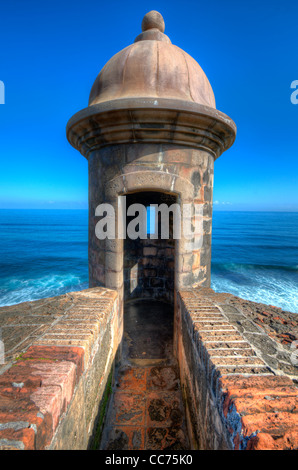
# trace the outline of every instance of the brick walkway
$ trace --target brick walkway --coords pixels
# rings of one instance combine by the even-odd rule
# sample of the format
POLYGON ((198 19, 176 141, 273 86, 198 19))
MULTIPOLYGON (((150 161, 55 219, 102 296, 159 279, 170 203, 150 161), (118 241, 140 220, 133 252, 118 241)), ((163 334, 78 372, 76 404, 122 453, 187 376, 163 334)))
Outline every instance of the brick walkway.
POLYGON ((139 450, 188 449, 189 445, 187 436, 178 369, 176 361, 171 353, 172 339, 172 312, 169 316, 168 305, 149 304, 144 309, 144 303, 139 302, 126 312, 126 320, 125 335, 127 348, 124 347, 124 363, 117 373, 102 440, 101 449, 112 450, 139 450), (142 343, 136 336, 135 324, 142 323, 141 334, 143 338, 142 343), (167 332, 160 327, 161 324, 167 324, 168 328, 167 332), (159 323, 155 321, 154 315, 159 316, 159 323), (158 349, 160 358, 155 357, 158 349), (162 316, 166 317, 163 323, 162 316), (161 349, 161 336, 163 340, 161 349), (132 338, 131 333, 136 339, 132 338))

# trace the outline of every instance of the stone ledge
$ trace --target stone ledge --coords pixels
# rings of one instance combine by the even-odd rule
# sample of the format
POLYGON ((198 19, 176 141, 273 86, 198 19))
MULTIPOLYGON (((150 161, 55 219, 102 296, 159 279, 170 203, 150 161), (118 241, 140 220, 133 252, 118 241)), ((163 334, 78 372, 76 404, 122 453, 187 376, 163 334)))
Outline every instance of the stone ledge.
POLYGON ((254 449, 289 450, 298 448, 298 402, 297 389, 288 377, 254 377, 244 378, 240 376, 222 377, 220 383, 221 400, 226 426, 229 430, 236 450, 241 448, 254 449), (233 425, 238 416, 238 426, 233 425))
POLYGON ((0 366, 0 373, 33 344, 39 344, 42 338, 58 329, 58 323, 63 325, 66 319, 71 322, 76 318, 86 319, 84 320, 93 319, 97 322, 100 318, 104 321, 103 315, 105 307, 112 304, 115 298, 115 292, 102 288, 94 288, 76 292, 69 293, 60 296, 49 298, 2 307, 0 309, 0 324, 5 350, 5 365, 0 366), (87 307, 90 317, 87 314, 86 309, 87 307), (94 313, 94 307, 96 307, 96 313, 94 313), (82 312, 80 317, 79 312, 82 312))
POLYGON ((154 99, 146 97, 142 98, 124 98, 92 105, 78 112, 68 121, 66 133, 70 144, 88 158, 89 153, 108 145, 141 142, 148 144, 153 143, 172 143, 199 149, 205 149, 213 154, 216 159, 233 144, 236 134, 236 127, 234 122, 223 113, 215 109, 197 103, 180 100, 161 98, 154 99))
MULTIPOLYGON (((293 365, 288 374, 280 367, 273 369, 271 357, 266 350, 262 350, 260 344, 266 348, 266 340, 273 342, 275 359, 282 347, 270 337, 238 306, 242 303, 229 294, 217 294, 210 289, 199 288, 180 292, 178 320, 182 333, 183 340, 178 347, 182 382, 187 392, 186 399, 190 417, 198 416, 191 424, 198 448, 263 449, 298 449, 298 443, 298 391, 292 380, 295 370, 293 365), (221 330, 206 331, 206 325, 220 325, 221 330), (200 436, 199 426, 205 433, 205 437, 200 436), (201 403, 206 403, 206 409, 201 409, 201 403), (201 372, 192 377, 197 369, 201 372), (212 436, 207 433, 214 429, 212 436), (261 336, 263 342, 258 341, 261 336), (225 324, 226 331, 222 329, 225 324)), ((245 301, 246 310, 249 310, 249 302, 245 301)), ((282 361, 286 361, 285 354, 282 361)))
MULTIPOLYGON (((26 450, 45 449, 50 445, 60 424, 67 420, 71 404, 78 395, 84 381, 97 373, 97 366, 94 362, 95 355, 102 354, 104 357, 103 362, 111 365, 119 343, 117 335, 118 321, 118 308, 117 293, 108 289, 94 288, 58 298, 50 300, 61 308, 55 309, 55 321, 49 322, 45 332, 28 347, 3 369, 0 379, 0 449, 22 449, 26 450), (101 342, 108 331, 110 331, 110 340, 109 347, 101 352, 101 342), (74 321, 76 326, 73 331, 74 321)), ((100 401, 100 382, 105 383, 107 378, 102 376, 110 372, 104 368, 100 373, 94 394, 100 401)), ((95 418, 91 416, 86 426, 89 430, 95 418)), ((22 304, 13 308, 14 316, 18 310, 22 311, 22 304)), ((3 308, 8 314, 9 320, 12 309, 3 308)), ((84 407, 85 399, 85 392, 81 398, 84 407)), ((42 305, 47 305, 50 299, 46 299, 42 305)), ((87 394, 93 393, 90 388, 87 394)), ((92 405, 96 410, 96 404, 92 405)))

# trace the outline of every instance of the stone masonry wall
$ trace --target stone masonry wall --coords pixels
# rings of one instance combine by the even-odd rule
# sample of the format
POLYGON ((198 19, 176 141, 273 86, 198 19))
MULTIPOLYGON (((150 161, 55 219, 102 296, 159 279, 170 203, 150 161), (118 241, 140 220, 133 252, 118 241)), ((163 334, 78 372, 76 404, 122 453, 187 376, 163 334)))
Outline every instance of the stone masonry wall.
POLYGON ((176 243, 175 256, 176 261, 175 272, 175 282, 177 289, 199 285, 210 286, 211 240, 212 200, 214 155, 205 150, 198 150, 187 147, 167 143, 157 144, 132 142, 131 144, 106 146, 97 150, 90 152, 88 156, 89 174, 89 278, 91 287, 103 286, 117 290, 121 299, 124 284, 123 273, 124 245, 123 240, 117 239, 117 233, 115 240, 99 240, 96 236, 95 228, 100 219, 95 213, 97 207, 104 202, 112 205, 117 219, 120 212, 119 205, 119 197, 131 193, 141 193, 145 191, 166 193, 176 197, 180 204, 191 204, 193 209, 195 204, 201 204, 203 213, 203 239, 201 248, 196 247, 190 252, 186 247, 190 242, 183 238, 176 243))
MULTIPOLYGON (((174 303, 175 241, 173 238, 173 215, 170 211, 169 216, 169 237, 166 239, 161 238, 161 217, 151 229, 155 229, 156 237, 158 238, 152 239, 148 234, 146 239, 140 239, 132 240, 128 238, 124 241, 124 301, 129 300, 134 298, 158 300, 174 303)), ((167 194, 159 192, 138 192, 140 193, 129 194, 126 199, 127 208, 132 204, 137 203, 147 207, 153 204, 159 205, 164 204, 169 207, 176 202, 176 198, 167 194)), ((127 225, 130 221, 132 217, 127 219, 127 225)))
MULTIPOLYGON (((177 309, 175 331, 175 347, 179 362, 182 387, 187 408, 188 424, 193 447, 199 449, 298 449, 298 397, 296 385, 298 370, 291 362, 291 351, 284 348, 282 344, 269 337, 266 331, 253 320, 256 304, 236 298, 230 294, 217 294, 210 289, 200 288, 180 292, 177 309)), ((262 310, 262 304, 257 308, 262 310)))
MULTIPOLYGON (((186 407, 189 434, 193 449, 298 449, 298 366, 293 357, 298 325, 295 315, 277 308, 243 300, 229 294, 218 294, 208 288, 200 287, 179 292, 177 296, 175 320, 174 351, 179 361, 181 384, 186 407)), ((5 364, 0 365, 0 449, 84 449, 92 447, 92 442, 98 448, 110 383, 122 336, 122 322, 120 304, 116 291, 104 288, 93 288, 52 298, 0 308, 0 322, 5 350, 5 364)))
POLYGON ((6 349, 6 363, 0 367, 0 449, 86 449, 92 444, 98 423, 104 413, 103 408, 105 391, 113 371, 113 366, 121 336, 117 293, 111 290, 100 288, 96 288, 48 299, 0 308, 0 318, 4 333, 3 338, 6 349), (14 342, 9 334, 15 332, 16 336, 14 342))

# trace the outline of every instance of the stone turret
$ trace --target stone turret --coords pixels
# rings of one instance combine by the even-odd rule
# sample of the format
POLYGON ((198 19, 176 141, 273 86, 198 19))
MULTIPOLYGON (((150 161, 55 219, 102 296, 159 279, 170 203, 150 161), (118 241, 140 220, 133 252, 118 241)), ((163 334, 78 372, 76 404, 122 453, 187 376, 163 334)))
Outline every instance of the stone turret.
POLYGON ((88 159, 89 175, 89 261, 90 287, 100 285, 117 289, 121 299, 124 285, 125 297, 154 298, 173 302, 174 290, 198 285, 209 286, 210 280, 213 171, 214 161, 233 144, 236 132, 235 124, 230 118, 216 109, 214 95, 210 84, 203 70, 195 60, 172 42, 164 33, 164 21, 159 12, 151 11, 145 15, 142 24, 142 32, 132 44, 113 56, 103 68, 96 79, 90 93, 89 106, 73 116, 67 124, 67 136, 70 143, 88 159), (127 206, 140 201, 144 205, 165 203, 169 206, 174 202, 180 205, 190 204, 195 215, 194 207, 199 204, 202 209, 202 242, 199 247, 194 244, 191 251, 186 248, 187 242, 183 237, 179 240, 150 240, 122 240, 116 230, 116 239, 99 240, 95 233, 95 226, 99 219, 95 214, 96 207, 104 202, 113 205, 116 216, 121 216, 122 207, 118 197, 127 195, 127 206))

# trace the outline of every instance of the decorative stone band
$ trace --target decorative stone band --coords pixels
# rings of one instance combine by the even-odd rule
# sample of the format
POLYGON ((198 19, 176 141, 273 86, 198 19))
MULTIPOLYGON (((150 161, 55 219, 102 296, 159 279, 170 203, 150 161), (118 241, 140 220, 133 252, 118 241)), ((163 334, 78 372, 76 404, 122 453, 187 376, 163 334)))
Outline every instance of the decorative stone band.
MULTIPOLYGON (((284 375, 276 376, 251 341, 247 341, 241 332, 249 328, 250 320, 246 317, 241 318, 237 315, 237 321, 232 323, 226 315, 222 306, 230 295, 226 294, 216 294, 210 289, 203 288, 180 292, 177 323, 181 333, 179 337, 183 338, 178 349, 182 385, 187 391, 187 405, 189 409, 189 415, 195 417, 192 423, 194 439, 200 448, 261 449, 298 449, 298 390, 290 378, 284 375)), ((238 313, 234 310, 234 316, 238 313)))
POLYGON ((82 449, 87 448, 94 425, 119 343, 118 338, 119 311, 117 293, 108 289, 95 288, 73 294, 73 303, 70 307, 62 295, 61 311, 56 313, 55 321, 27 350, 16 358, 10 368, 0 375, 0 450, 7 449, 36 450, 48 448, 55 449, 82 449))
POLYGON ((97 150, 104 146, 116 144, 124 144, 136 142, 151 143, 162 143, 180 145, 210 151, 217 158, 234 143, 236 132, 236 127, 233 121, 226 115, 215 109, 195 103, 171 99, 126 98, 97 104, 81 110, 70 119, 67 125, 67 137, 71 145, 77 149, 87 158, 90 152, 97 150))

